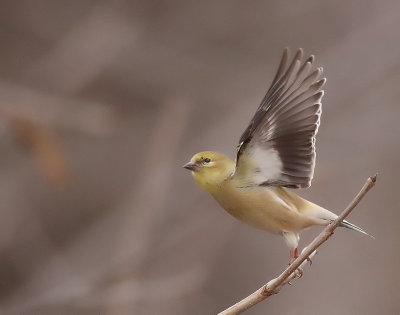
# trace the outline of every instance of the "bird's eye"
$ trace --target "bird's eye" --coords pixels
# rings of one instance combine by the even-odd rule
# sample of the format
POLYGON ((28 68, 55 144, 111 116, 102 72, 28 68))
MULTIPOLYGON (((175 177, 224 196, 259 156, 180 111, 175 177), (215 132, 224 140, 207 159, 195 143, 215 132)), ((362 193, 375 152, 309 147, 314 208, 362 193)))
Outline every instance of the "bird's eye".
POLYGON ((204 162, 207 163, 211 162, 211 159, 210 158, 206 158, 205 157, 204 162))

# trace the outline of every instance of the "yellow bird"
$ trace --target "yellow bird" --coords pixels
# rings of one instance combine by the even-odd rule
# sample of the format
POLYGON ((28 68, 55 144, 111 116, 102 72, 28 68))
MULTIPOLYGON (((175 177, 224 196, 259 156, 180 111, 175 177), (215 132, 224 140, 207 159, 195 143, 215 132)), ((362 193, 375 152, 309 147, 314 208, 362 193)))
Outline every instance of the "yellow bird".
MULTIPOLYGON (((302 62, 304 52, 300 48, 289 63, 289 50, 286 48, 275 76, 269 89, 257 110, 249 125, 240 138, 235 162, 223 154, 207 151, 195 154, 183 168, 189 169, 198 185, 211 194, 220 205, 232 216, 253 226, 282 236, 290 251, 290 262, 298 257, 299 231, 314 225, 328 225, 337 215, 299 196, 286 188, 305 188, 311 185, 315 163, 315 137, 320 123, 322 91, 326 78, 320 78, 323 69, 314 67, 314 55, 302 62)), ((342 221, 342 226, 368 235, 363 229, 347 221, 342 221)))

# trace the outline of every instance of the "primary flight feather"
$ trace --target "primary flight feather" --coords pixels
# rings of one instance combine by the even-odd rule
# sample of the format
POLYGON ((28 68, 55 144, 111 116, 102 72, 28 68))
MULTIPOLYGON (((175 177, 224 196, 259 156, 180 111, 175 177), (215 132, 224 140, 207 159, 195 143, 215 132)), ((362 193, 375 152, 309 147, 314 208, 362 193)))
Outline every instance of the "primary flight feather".
MULTIPOLYGON (((315 137, 320 123, 322 92, 326 79, 321 77, 323 69, 314 67, 314 57, 311 56, 303 61, 303 52, 300 48, 289 62, 289 50, 285 48, 279 67, 271 85, 248 126, 241 136, 237 149, 236 163, 222 154, 209 151, 197 153, 184 167, 190 170, 196 182, 204 189, 209 192, 226 211, 238 219, 254 226, 282 236, 290 249, 290 257, 291 261, 298 256, 299 231, 314 225, 328 225, 337 215, 317 205, 302 198, 286 188, 301 188, 310 186, 313 177, 315 162, 315 137)), ((341 226, 366 234, 362 229, 344 220, 341 226)))

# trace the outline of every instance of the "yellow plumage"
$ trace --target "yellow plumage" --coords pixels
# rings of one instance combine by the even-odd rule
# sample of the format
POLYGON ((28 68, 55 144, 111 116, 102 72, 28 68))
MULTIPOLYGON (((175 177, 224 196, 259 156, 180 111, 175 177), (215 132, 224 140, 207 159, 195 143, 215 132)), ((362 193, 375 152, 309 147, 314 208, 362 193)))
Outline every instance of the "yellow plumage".
POLYGON ((336 215, 304 199, 282 187, 277 186, 269 187, 243 187, 241 180, 231 176, 235 168, 235 163, 227 157, 221 154, 214 152, 209 151, 196 154, 188 165, 196 165, 199 167, 192 174, 197 184, 212 195, 219 204, 230 214, 236 218, 255 227, 277 234, 284 232, 283 236, 286 242, 291 249, 297 248, 297 236, 294 236, 301 230, 314 225, 326 225, 327 221, 335 219, 336 215), (207 163, 201 162, 208 158, 211 161, 207 163))
MULTIPOLYGON (((197 153, 184 167, 192 171, 193 178, 203 189, 210 193, 227 212, 236 218, 253 226, 282 236, 291 251, 291 259, 296 258, 300 231, 314 225, 328 225, 337 215, 317 205, 302 198, 286 188, 309 187, 314 173, 315 155, 315 136, 319 127, 321 101, 323 94, 322 88, 326 79, 319 79, 322 68, 311 71, 314 57, 310 57, 301 65, 302 49, 297 52, 292 62, 287 66, 289 51, 285 50, 277 73, 267 93, 248 127, 242 135, 239 143, 235 162, 222 154, 209 151, 197 153)), ((367 234, 360 228, 344 220, 342 226, 367 234)))

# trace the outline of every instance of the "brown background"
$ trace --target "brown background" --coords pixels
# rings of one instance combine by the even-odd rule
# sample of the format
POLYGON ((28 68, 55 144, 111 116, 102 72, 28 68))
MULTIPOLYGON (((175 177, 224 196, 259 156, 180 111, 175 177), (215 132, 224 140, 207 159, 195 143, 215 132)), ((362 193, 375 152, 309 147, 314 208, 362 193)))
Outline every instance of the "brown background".
MULTIPOLYGON (((236 142, 264 94, 277 66, 283 46, 303 47, 308 54, 313 53, 328 79, 323 106, 322 124, 317 139, 317 163, 313 186, 300 194, 336 212, 342 211, 369 175, 379 172, 379 182, 349 219, 376 236, 376 241, 346 230, 338 230, 332 240, 321 248, 312 266, 301 279, 270 300, 255 307, 248 314, 400 314, 399 239, 400 115, 400 2, 361 0, 343 2, 308 0, 294 1, 44 1, 2 1, 0 13, 0 205, 0 314, 212 314, 225 308, 279 273, 287 265, 288 251, 282 240, 236 221, 219 208, 213 200, 194 183, 189 173, 180 167, 195 153, 207 149, 218 150, 233 157, 236 142)), ((301 245, 305 246, 320 229, 315 228, 303 233, 301 245)))

